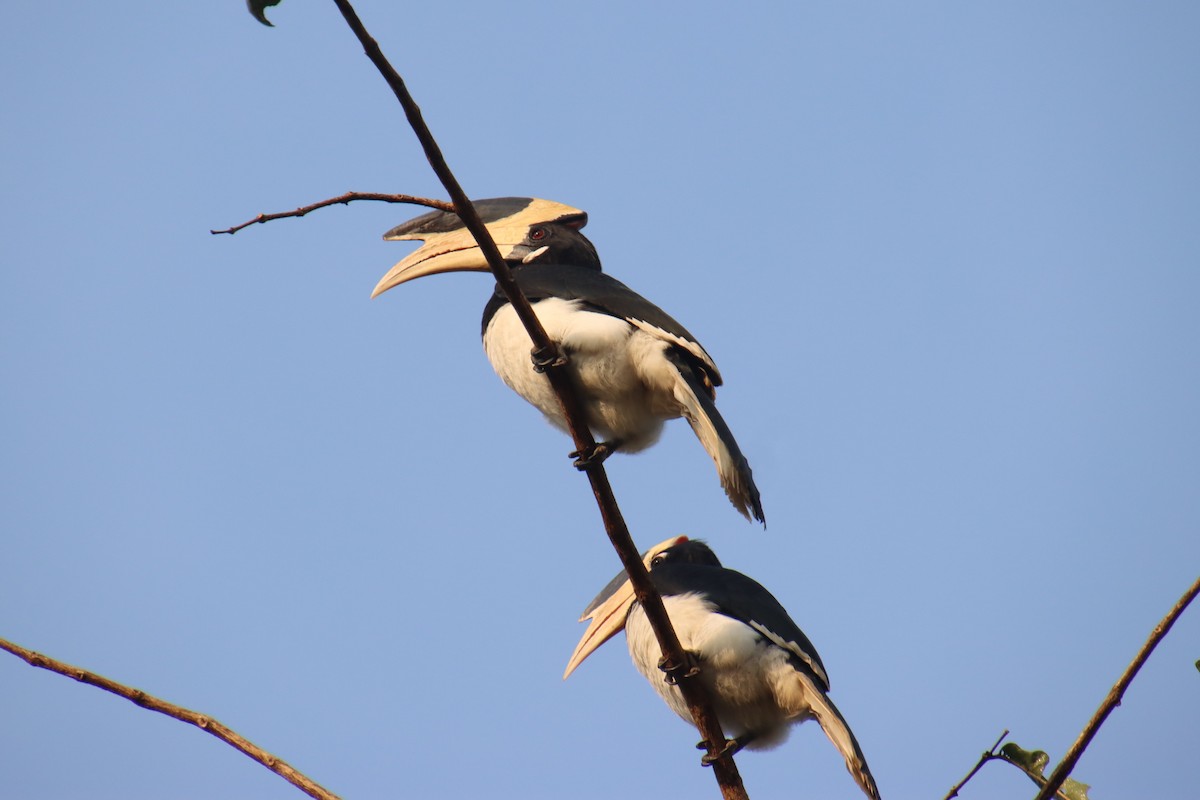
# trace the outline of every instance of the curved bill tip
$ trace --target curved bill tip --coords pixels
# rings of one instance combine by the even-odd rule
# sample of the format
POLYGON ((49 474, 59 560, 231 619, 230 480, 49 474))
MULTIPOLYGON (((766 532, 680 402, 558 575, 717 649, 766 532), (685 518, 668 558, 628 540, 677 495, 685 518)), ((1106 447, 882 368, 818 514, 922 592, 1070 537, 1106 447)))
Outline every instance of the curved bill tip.
MULTIPOLYGON (((632 584, 625 571, 621 570, 586 608, 579 621, 592 620, 589 626, 574 649, 563 675, 564 680, 593 652, 623 629, 629 612, 636 600, 632 584)), ((653 558, 669 548, 688 540, 687 536, 680 535, 671 537, 657 544, 642 554, 643 563, 648 569, 653 558)))
POLYGON ((487 261, 477 243, 467 230, 463 229, 448 233, 428 234, 421 246, 392 267, 377 283, 371 294, 373 298, 398 285, 427 275, 458 271, 484 271, 488 269, 487 261))

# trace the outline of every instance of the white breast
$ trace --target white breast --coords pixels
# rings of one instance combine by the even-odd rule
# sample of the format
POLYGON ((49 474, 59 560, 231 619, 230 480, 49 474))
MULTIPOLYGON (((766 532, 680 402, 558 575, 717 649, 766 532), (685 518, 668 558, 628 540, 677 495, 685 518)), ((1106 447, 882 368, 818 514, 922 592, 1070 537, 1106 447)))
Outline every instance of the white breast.
MULTIPOLYGON (((740 621, 713 612, 714 607, 696 593, 662 598, 683 648, 700 657, 701 676, 713 699, 718 718, 727 736, 737 736, 752 730, 761 736, 750 747, 761 748, 776 746, 786 738, 789 721, 799 721, 806 715, 785 713, 776 692, 794 681, 795 671, 788 665, 786 654, 740 621)), ((635 605, 626 623, 627 642, 635 665, 669 706, 686 721, 692 722, 692 717, 678 688, 667 683, 659 666, 661 651, 641 605, 635 605)))
MULTIPOLYGON (((680 416, 680 408, 671 391, 678 374, 662 353, 667 344, 617 317, 584 309, 582 301, 550 298, 536 302, 532 307, 550 337, 563 348, 568 357, 572 373, 585 393, 585 410, 594 433, 603 440, 615 438, 623 441, 622 451, 635 452, 656 442, 664 420, 680 416)), ((560 406, 545 376, 534 371, 530 358, 531 342, 511 305, 505 305, 491 318, 484 336, 484 349, 494 369, 506 384, 538 409, 557 427, 567 430, 560 406)))

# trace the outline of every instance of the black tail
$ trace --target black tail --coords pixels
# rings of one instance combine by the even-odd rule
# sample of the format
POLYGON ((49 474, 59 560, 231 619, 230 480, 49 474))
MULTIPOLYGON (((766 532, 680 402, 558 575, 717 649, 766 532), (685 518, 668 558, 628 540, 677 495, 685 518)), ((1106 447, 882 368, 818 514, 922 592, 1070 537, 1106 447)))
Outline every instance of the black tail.
POLYGON ((829 698, 814 686, 813 695, 810 699, 812 711, 828 738, 842 754, 849 772, 870 800, 880 800, 879 790, 867 764, 861 748, 841 713, 829 698))
POLYGON ((675 397, 683 407, 683 413, 700 441, 715 463, 722 486, 734 507, 745 516, 766 524, 759 492, 753 480, 752 471, 727 425, 717 410, 711 395, 712 391, 685 354, 672 347, 667 347, 665 355, 678 370, 681 380, 675 387, 675 397))

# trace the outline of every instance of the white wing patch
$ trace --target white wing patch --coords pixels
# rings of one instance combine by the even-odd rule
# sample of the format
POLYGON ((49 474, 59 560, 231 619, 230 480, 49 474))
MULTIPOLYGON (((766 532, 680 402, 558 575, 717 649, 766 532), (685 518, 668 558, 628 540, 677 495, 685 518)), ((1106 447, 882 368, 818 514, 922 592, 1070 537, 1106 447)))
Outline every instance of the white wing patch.
POLYGON ((777 646, 795 655, 808 665, 824 686, 824 690, 828 692, 829 684, 828 677, 820 664, 813 660, 811 656, 802 649, 796 642, 786 641, 781 637, 758 622, 751 620, 749 624, 752 628, 777 646))
POLYGON ((654 337, 683 348, 700 360, 711 371, 714 385, 720 385, 722 382, 719 371, 711 357, 707 353, 698 343, 668 332, 647 322, 633 318, 627 317, 626 321, 637 328, 654 337))

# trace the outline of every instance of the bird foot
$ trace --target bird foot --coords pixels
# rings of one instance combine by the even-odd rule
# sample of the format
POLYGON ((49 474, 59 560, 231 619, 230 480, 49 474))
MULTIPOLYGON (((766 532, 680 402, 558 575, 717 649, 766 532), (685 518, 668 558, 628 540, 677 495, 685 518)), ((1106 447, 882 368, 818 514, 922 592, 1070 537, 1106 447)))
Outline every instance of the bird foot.
POLYGON ((568 363, 568 360, 563 352, 555 345, 551 344, 549 347, 540 349, 536 348, 531 351, 531 357, 534 371, 538 373, 543 373, 552 368, 562 366, 568 363))
POLYGON ((683 660, 681 664, 670 663, 665 656, 659 659, 658 666, 665 674, 664 681, 670 685, 677 685, 680 680, 693 677, 700 673, 700 667, 695 655, 689 651, 684 651, 683 660))
MULTIPOLYGON (((754 739, 755 735, 750 732, 739 737, 727 739, 723 747, 716 753, 707 753, 701 757, 701 765, 707 767, 726 755, 731 756, 737 753, 754 739)), ((707 741, 702 741, 696 744, 697 749, 708 750, 709 746, 707 741)))
POLYGON ((612 440, 607 442, 600 442, 587 449, 572 451, 569 456, 575 458, 573 465, 581 471, 602 463, 619 447, 619 441, 612 440))

